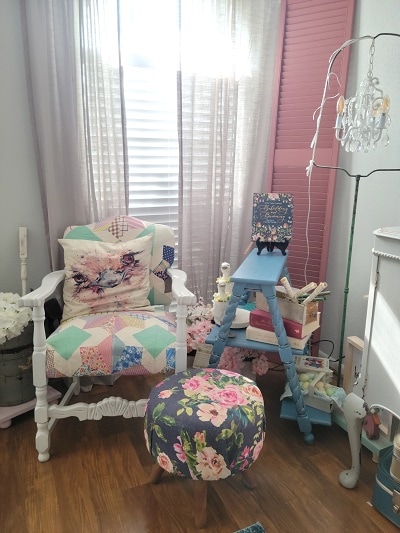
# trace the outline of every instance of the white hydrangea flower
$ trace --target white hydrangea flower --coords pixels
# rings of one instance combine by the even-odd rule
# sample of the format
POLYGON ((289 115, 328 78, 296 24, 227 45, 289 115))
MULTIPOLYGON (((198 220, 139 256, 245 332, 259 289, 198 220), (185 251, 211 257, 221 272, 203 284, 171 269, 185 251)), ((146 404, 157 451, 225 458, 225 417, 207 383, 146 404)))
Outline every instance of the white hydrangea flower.
POLYGON ((29 323, 32 317, 32 310, 27 307, 19 307, 17 302, 20 297, 20 295, 16 293, 4 293, 0 292, 0 345, 9 340, 21 334, 24 329, 29 323))

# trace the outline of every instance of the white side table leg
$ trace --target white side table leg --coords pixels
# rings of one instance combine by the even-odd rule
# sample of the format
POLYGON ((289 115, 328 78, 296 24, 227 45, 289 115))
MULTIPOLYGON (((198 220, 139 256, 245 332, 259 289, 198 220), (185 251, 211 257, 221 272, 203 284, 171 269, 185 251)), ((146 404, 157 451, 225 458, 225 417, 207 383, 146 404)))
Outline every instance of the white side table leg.
POLYGON ((342 471, 339 477, 339 480, 342 486, 349 489, 353 488, 357 485, 360 473, 361 463, 361 442, 362 422, 367 413, 365 401, 353 393, 347 395, 344 406, 344 411, 351 452, 351 457, 352 465, 350 470, 342 471))

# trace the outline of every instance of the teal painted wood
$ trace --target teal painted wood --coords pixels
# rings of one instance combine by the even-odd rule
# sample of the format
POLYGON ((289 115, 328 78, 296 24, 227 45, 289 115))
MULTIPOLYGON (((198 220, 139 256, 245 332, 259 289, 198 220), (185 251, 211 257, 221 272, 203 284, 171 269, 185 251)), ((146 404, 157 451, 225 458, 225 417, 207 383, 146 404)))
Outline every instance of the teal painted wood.
POLYGON ((382 456, 379 461, 374 488, 373 492, 372 501, 373 506, 382 514, 398 527, 400 527, 400 515, 397 511, 400 498, 399 499, 400 486, 390 474, 390 467, 392 456, 392 449, 388 449, 382 456))
MULTIPOLYGON (((314 408, 310 406, 305 406, 309 419, 312 424, 316 424, 320 425, 331 426, 332 424, 332 417, 331 413, 324 412, 318 409, 314 408)), ((281 403, 281 408, 280 417, 283 419, 294 420, 298 420, 299 425, 301 430, 302 420, 299 421, 299 416, 295 405, 291 398, 284 398, 281 403)))
POLYGON ((304 405, 304 401, 294 363, 293 352, 289 344, 281 315, 276 299, 276 285, 281 277, 287 275, 286 263, 287 255, 282 255, 280 251, 274 252, 264 251, 258 256, 254 248, 231 277, 233 284, 232 293, 220 327, 214 328, 205 342, 213 344, 213 349, 210 359, 210 367, 217 367, 225 346, 237 346, 245 348, 251 348, 266 351, 278 351, 281 361, 283 362, 293 401, 296 410, 299 429, 304 435, 305 442, 312 443, 314 438, 311 432, 312 428, 308 413, 304 405), (248 341, 245 337, 245 333, 239 333, 239 329, 231 332, 231 326, 239 303, 243 301, 243 296, 247 295, 249 291, 261 291, 267 299, 275 333, 278 339, 278 346, 265 343, 248 341), (231 333, 235 337, 230 337, 231 333))
POLYGON ((289 252, 288 251, 286 256, 283 256, 280 251, 268 252, 264 249, 259 256, 257 253, 257 249, 255 247, 230 278, 233 283, 239 282, 250 286, 259 285, 275 287, 277 284, 283 272, 289 252))
MULTIPOLYGON (((230 335, 234 335, 233 337, 229 336, 226 341, 226 346, 233 347, 244 348, 256 350, 260 350, 268 352, 279 352, 279 347, 278 345, 263 343, 246 339, 246 329, 235 329, 230 331, 230 335)), ((211 331, 206 340, 206 343, 210 344, 214 344, 218 336, 221 327, 216 325, 211 331)), ((293 355, 304 355, 304 350, 292 349, 293 355)))

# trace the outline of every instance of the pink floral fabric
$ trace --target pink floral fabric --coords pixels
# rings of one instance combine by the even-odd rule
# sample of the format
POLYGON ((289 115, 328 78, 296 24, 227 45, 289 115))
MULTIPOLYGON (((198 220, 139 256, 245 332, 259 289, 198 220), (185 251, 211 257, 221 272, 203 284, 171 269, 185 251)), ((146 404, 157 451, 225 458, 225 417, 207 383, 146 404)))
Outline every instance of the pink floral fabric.
POLYGON ((152 456, 164 470, 187 478, 211 481, 225 478, 247 469, 257 458, 263 446, 265 433, 265 415, 262 395, 255 382, 239 374, 230 371, 207 368, 190 370, 173 375, 162 382, 151 391, 145 415, 145 436, 147 448, 152 456))

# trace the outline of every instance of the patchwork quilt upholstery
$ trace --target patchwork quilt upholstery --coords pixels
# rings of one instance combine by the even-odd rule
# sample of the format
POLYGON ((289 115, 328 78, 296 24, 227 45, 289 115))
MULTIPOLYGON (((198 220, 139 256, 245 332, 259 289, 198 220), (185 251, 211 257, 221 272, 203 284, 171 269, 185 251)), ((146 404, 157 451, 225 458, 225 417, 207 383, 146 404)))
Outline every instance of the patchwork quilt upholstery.
MULTIPOLYGON (((60 241, 66 251, 66 281, 73 285, 69 289, 72 305, 74 299, 81 299, 79 312, 75 314, 65 312, 59 328, 47 338, 46 369, 48 377, 100 376, 118 373, 123 374, 144 374, 164 372, 175 369, 175 343, 176 325, 174 317, 163 308, 171 303, 171 290, 170 279, 166 271, 173 264, 175 240, 172 229, 167 226, 151 223, 128 216, 115 216, 89 225, 68 227, 64 234, 64 240, 60 241), (141 291, 146 287, 145 294, 141 294, 147 307, 141 308, 131 304, 126 292, 134 289, 134 275, 141 291), (72 252, 65 242, 75 239, 78 252, 72 252), (85 241, 94 241, 99 243, 110 243, 110 246, 85 246, 85 241), (109 300, 112 304, 106 313, 104 303, 109 300), (128 243, 129 249, 121 248, 120 243, 128 243), (122 292, 123 300, 118 296, 122 292)), ((69 311, 75 306, 69 305, 69 311)))
POLYGON ((151 374, 173 370, 175 366, 175 321, 172 315, 159 309, 152 311, 135 311, 87 315, 63 321, 59 327, 47 340, 46 368, 48 377, 97 376, 107 375, 115 373, 135 375, 151 374))

